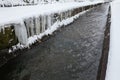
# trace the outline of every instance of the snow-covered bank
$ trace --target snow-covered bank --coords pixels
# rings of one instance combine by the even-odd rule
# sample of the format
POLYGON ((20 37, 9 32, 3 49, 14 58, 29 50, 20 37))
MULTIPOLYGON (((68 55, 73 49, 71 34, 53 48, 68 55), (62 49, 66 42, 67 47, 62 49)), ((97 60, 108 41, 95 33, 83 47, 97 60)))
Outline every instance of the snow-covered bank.
POLYGON ((29 45, 31 45, 36 42, 36 41, 40 39, 44 36, 46 35, 50 35, 56 30, 64 25, 64 26, 70 24, 71 23, 81 15, 87 12, 88 11, 90 10, 85 10, 87 11, 84 11, 75 15, 75 16, 65 19, 60 22, 60 21, 55 22, 54 24, 42 33, 38 34, 40 35, 35 35, 28 38, 27 43, 26 45, 21 44, 19 43, 16 45, 15 45, 11 47, 13 48, 9 49, 9 53, 10 53, 17 50, 17 49, 21 49, 29 47, 29 45))
POLYGON ((58 13, 73 9, 80 7, 86 6, 88 5, 92 5, 100 3, 104 3, 100 1, 98 2, 86 2, 78 3, 74 2, 66 3, 61 3, 51 4, 43 5, 27 6, 22 6, 10 8, 0 8, 0 25, 8 24, 13 23, 19 23, 19 21, 20 21, 27 18, 37 16, 43 15, 47 15, 51 14, 58 13))
POLYGON ((109 55, 107 69, 106 75, 106 79, 104 80, 120 80, 120 35, 119 37, 120 31, 120 8, 119 10, 120 6, 120 1, 118 0, 116 0, 112 2, 111 5, 111 22, 110 37, 110 46, 109 55))
MULTIPOLYGON (((74 21, 74 19, 78 17, 81 13, 86 12, 86 10, 88 10, 99 4, 104 3, 102 2, 92 2, 82 3, 71 2, 67 3, 60 3, 52 4, 42 5, 28 6, 22 7, 24 6, 18 7, 4 8, 0 8, 1 13, 0 14, 0 29, 1 35, 4 35, 4 28, 11 26, 14 26, 15 31, 15 35, 17 36, 19 43, 15 46, 13 46, 13 50, 15 49, 29 47, 29 45, 33 44, 37 40, 42 38, 42 36, 50 34, 52 34, 55 30, 63 25, 65 25, 69 24, 74 21)), ((15 39, 11 39, 7 41, 10 42, 12 41, 15 39)), ((11 51, 12 50, 8 51, 11 52, 11 51)))

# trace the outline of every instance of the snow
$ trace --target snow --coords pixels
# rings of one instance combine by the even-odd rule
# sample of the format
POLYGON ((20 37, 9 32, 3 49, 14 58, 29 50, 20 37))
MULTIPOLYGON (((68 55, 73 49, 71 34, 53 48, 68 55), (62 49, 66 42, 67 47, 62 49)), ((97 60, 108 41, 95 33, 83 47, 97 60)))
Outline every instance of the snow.
POLYGON ((112 2, 111 5, 111 22, 110 37, 110 46, 109 55, 107 68, 106 75, 106 79, 104 80, 120 80, 120 35, 119 37, 120 31, 120 8, 119 10, 120 6, 120 1, 118 0, 116 0, 112 2))
MULTIPOLYGON (((29 4, 35 5, 35 4, 46 4, 46 3, 49 4, 50 3, 51 4, 51 3, 56 3, 56 2, 65 3, 65 2, 84 2, 84 1, 94 1, 94 0, 0 0, 0 5, 3 5, 4 6, 5 5, 11 6, 11 5, 14 6, 14 5, 28 5, 29 4)), ((103 1, 103 0, 99 0, 99 1, 103 1)), ((98 1, 98 0, 97 1, 98 1)))
POLYGON ((15 29, 15 33, 18 38, 19 43, 16 45, 11 47, 13 48, 9 50, 9 52, 13 51, 17 49, 20 49, 28 47, 34 43, 39 39, 40 39, 45 35, 51 34, 56 30, 63 25, 66 25, 72 23, 80 14, 84 13, 84 12, 77 14, 76 15, 71 17, 67 17, 68 15, 72 13, 68 11, 70 11, 80 7, 89 6, 87 5, 92 5, 100 3, 105 3, 102 1, 97 1, 93 2, 88 1, 84 2, 80 2, 82 3, 76 2, 60 3, 50 4, 42 5, 26 6, 10 7, 4 7, 0 8, 0 32, 6 25, 10 25, 10 24, 14 25, 15 29), (53 14, 57 13, 61 15, 62 12, 68 12, 66 13, 65 14, 65 19, 62 19, 62 21, 57 20, 59 19, 54 20, 53 14), (42 27, 42 32, 40 32, 40 27, 42 27), (46 22, 47 24, 49 26, 46 26, 46 22), (46 21, 46 17, 48 17, 47 19, 46 21), (40 24, 41 22, 42 24, 42 25, 40 24))
POLYGON ((11 6, 16 5, 22 5, 27 3, 23 2, 23 0, 0 0, 0 4, 4 6, 5 5, 13 5, 11 6))
POLYGON ((46 30, 45 31, 45 32, 38 34, 40 35, 35 35, 28 38, 27 44, 25 45, 19 43, 16 45, 15 45, 11 47, 13 48, 9 49, 9 53, 13 52, 19 49, 28 48, 29 48, 29 46, 33 44, 38 40, 39 40, 45 35, 52 35, 53 32, 64 25, 67 25, 71 23, 81 15, 87 12, 88 11, 90 10, 85 10, 87 11, 84 11, 80 13, 79 13, 76 15, 70 18, 68 18, 64 20, 60 21, 62 22, 58 21, 55 23, 53 24, 55 25, 53 25, 49 28, 46 30))
POLYGON ((88 3, 84 2, 80 3, 76 2, 60 3, 53 4, 41 5, 29 6, 25 6, 13 7, 9 8, 5 7, 6 8, 0 8, 0 26, 3 25, 7 24, 20 23, 19 21, 20 21, 27 18, 41 15, 47 15, 55 13, 63 12, 67 10, 70 10, 75 8, 84 6, 89 5, 100 3, 101 1, 97 2, 86 2, 88 3))

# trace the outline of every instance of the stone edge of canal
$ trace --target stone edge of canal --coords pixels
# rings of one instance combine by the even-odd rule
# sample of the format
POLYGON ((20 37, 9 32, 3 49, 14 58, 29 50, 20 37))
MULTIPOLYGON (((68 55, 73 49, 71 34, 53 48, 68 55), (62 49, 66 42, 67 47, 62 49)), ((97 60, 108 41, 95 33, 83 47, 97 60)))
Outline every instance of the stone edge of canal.
POLYGON ((110 39, 110 31, 111 21, 110 23, 111 17, 111 8, 109 5, 109 9, 107 17, 106 29, 105 30, 104 35, 103 48, 101 57, 98 69, 97 78, 96 80, 105 80, 106 72, 108 60, 109 51, 110 39))

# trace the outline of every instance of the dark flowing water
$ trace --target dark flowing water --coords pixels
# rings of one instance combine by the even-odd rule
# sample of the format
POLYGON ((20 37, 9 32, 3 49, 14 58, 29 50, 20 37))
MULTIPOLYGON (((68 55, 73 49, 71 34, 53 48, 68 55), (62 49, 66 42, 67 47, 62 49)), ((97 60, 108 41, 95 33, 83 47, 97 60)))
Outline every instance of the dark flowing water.
POLYGON ((72 24, 60 29, 53 34, 50 38, 43 42, 33 47, 32 48, 32 49, 26 51, 22 51, 20 55, 15 58, 11 60, 2 67, 0 69, 0 80, 96 80, 97 73, 100 59, 102 52, 103 40, 104 36, 104 32, 107 18, 108 8, 108 4, 104 4, 101 6, 99 6, 90 11, 85 14, 84 14, 72 24))

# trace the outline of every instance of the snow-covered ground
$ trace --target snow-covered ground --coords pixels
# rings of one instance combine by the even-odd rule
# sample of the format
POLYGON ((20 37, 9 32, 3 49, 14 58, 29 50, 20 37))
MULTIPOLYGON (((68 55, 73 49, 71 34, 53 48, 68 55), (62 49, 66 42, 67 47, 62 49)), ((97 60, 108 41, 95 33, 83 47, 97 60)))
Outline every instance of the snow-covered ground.
POLYGON ((112 11, 111 16, 111 23, 110 38, 110 48, 108 61, 107 70, 106 76, 106 80, 120 80, 120 0, 116 0, 112 2, 111 5, 111 13, 112 11))

